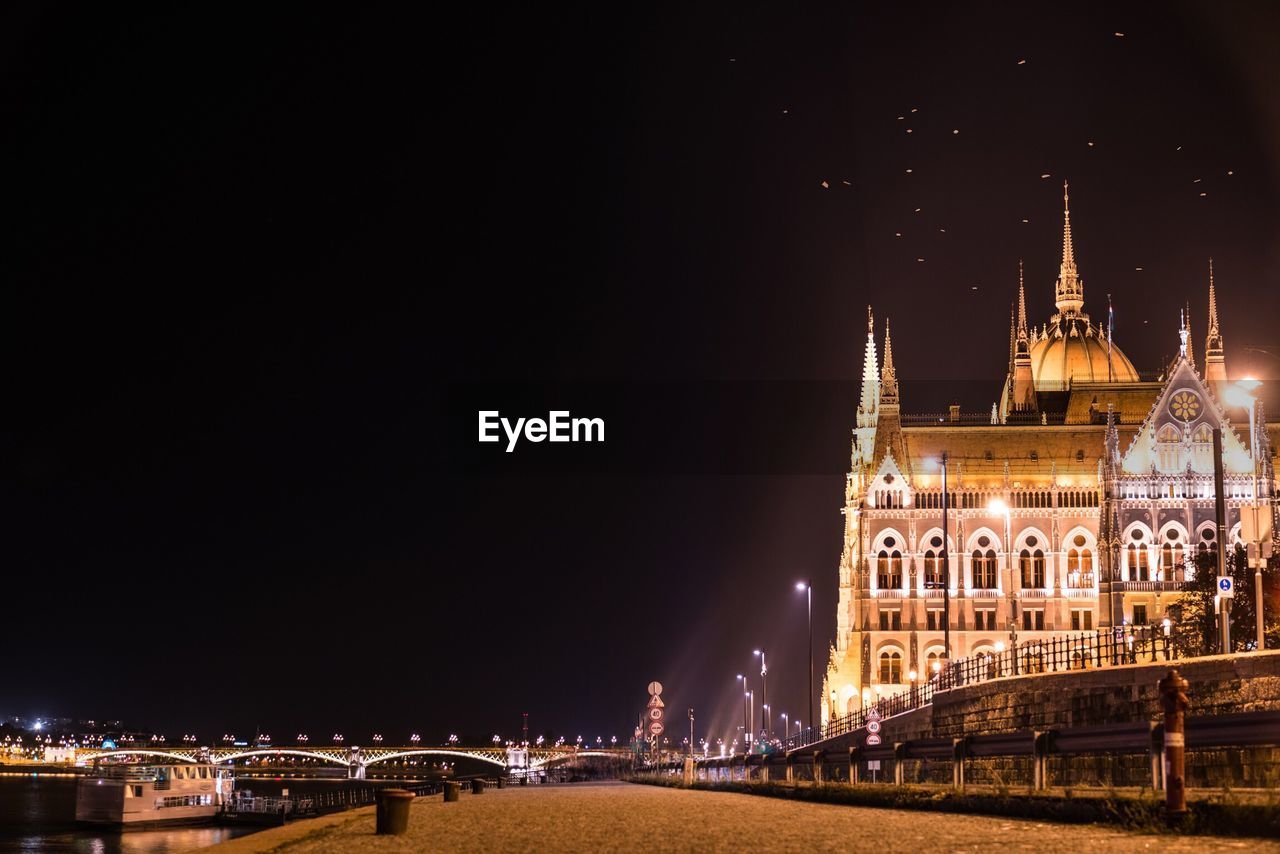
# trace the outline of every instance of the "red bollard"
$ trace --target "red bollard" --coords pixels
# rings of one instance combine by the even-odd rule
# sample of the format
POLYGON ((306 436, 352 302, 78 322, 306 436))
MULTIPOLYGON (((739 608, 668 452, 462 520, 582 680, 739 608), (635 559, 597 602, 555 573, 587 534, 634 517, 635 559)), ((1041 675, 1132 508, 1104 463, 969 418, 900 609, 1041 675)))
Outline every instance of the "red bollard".
POLYGON ((1169 824, 1174 826, 1188 811, 1185 795, 1185 740, 1184 719, 1188 701, 1186 694, 1187 681, 1181 678, 1176 669, 1170 669, 1166 677, 1158 682, 1164 714, 1164 769, 1166 796, 1166 817, 1169 824))

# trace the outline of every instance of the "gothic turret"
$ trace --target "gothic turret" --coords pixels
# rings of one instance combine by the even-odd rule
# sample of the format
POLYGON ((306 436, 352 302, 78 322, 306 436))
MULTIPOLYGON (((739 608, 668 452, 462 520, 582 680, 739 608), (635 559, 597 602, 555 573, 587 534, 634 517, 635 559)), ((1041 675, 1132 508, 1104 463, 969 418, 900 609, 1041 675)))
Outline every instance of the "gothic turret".
POLYGON ((1205 343, 1205 372, 1204 377, 1207 383, 1218 385, 1228 381, 1225 366, 1224 346, 1219 324, 1212 258, 1209 258, 1209 304, 1208 327, 1205 343))
POLYGON ((1064 180, 1064 217, 1063 250, 1059 276, 1055 288, 1055 300, 1058 311, 1065 317, 1074 316, 1080 313, 1083 307, 1083 282, 1078 273, 1075 258, 1070 219, 1068 184, 1064 180))
POLYGON ((877 361, 877 353, 874 338, 874 324, 871 306, 867 307, 867 338, 865 348, 861 392, 861 396, 856 416, 855 443, 855 462, 859 459, 866 463, 870 462, 869 456, 873 448, 880 394, 880 373, 877 361))
POLYGON ((872 460, 873 471, 882 471, 886 456, 892 457, 894 465, 906 476, 910 477, 909 461, 905 452, 901 426, 899 392, 893 357, 889 324, 886 319, 885 348, 884 362, 880 382, 880 396, 872 460))
POLYGON ((1011 411, 1036 411, 1037 404, 1032 367, 1030 335, 1027 324, 1026 300, 1023 273, 1023 263, 1019 261, 1019 281, 1018 304, 1012 368, 1011 411))

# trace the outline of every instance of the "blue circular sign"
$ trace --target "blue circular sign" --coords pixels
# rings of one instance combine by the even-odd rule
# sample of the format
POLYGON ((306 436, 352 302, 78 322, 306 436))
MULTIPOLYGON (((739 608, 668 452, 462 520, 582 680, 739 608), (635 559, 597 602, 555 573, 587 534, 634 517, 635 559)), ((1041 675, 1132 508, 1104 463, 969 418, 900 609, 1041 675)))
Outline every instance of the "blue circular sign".
POLYGON ((1225 592, 1231 590, 1232 586, 1232 579, 1224 577, 1219 580, 1219 586, 1221 590, 1225 592))

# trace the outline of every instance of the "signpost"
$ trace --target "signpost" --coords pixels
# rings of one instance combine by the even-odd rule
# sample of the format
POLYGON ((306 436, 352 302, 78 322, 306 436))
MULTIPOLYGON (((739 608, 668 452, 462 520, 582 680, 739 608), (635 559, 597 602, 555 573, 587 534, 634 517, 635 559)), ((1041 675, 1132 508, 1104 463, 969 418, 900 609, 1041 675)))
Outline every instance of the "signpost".
POLYGON ((665 726, 663 722, 665 703, 661 700, 662 686, 659 681, 652 681, 648 686, 648 692, 650 696, 647 706, 646 716, 647 720, 646 729, 650 737, 650 746, 651 756, 656 756, 658 749, 660 737, 665 730, 665 726))
POLYGON ((866 746, 876 746, 881 744, 882 740, 880 734, 881 725, 880 722, 881 715, 877 709, 873 708, 868 711, 866 727, 867 731, 866 742, 866 746))
POLYGON ((1234 594, 1234 584, 1232 576, 1219 576, 1217 579, 1217 585, 1218 595, 1223 598, 1233 598, 1234 594))

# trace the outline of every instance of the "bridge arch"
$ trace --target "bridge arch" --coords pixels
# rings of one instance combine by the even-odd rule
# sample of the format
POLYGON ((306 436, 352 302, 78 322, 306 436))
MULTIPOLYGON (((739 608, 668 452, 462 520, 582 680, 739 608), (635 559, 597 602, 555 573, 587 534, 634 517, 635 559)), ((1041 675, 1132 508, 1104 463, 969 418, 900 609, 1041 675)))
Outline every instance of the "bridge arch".
POLYGON ((261 748, 222 755, 214 752, 212 759, 215 763, 233 762, 238 759, 259 756, 270 756, 291 755, 321 760, 345 767, 351 763, 345 756, 340 758, 325 752, 284 748, 261 748))
POLYGON ((195 756, 147 748, 134 748, 132 749, 109 749, 86 756, 78 761, 76 765, 81 765, 104 758, 119 756, 136 756, 140 755, 160 757, 170 759, 193 765, 196 761, 195 756))
POLYGON ((565 752, 530 761, 530 767, 535 769, 547 767, 553 763, 579 758, 590 757, 618 758, 621 753, 604 750, 583 750, 576 752, 565 752))
POLYGON ((365 760, 365 765, 371 765, 405 757, 431 755, 442 756, 449 756, 466 759, 474 759, 484 761, 502 768, 506 768, 506 762, 484 752, 470 752, 433 748, 424 748, 399 751, 373 757, 365 760))

